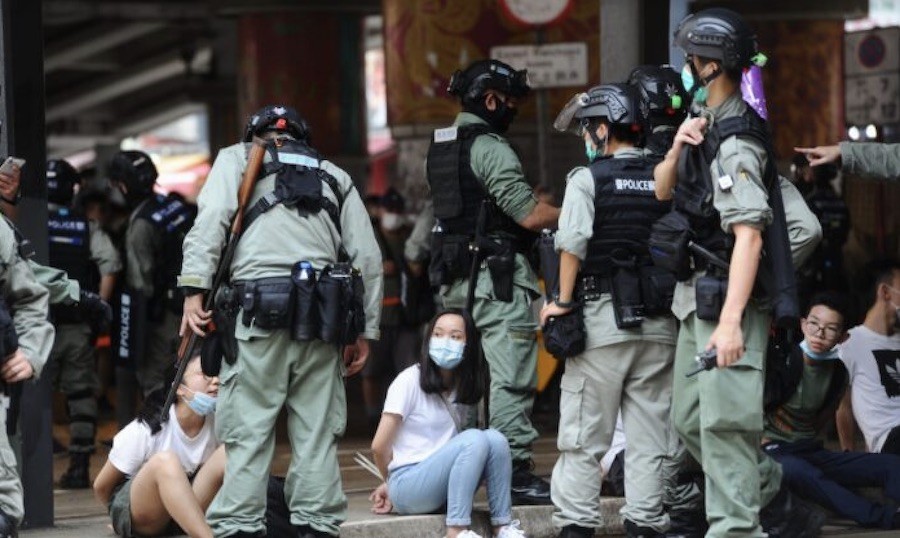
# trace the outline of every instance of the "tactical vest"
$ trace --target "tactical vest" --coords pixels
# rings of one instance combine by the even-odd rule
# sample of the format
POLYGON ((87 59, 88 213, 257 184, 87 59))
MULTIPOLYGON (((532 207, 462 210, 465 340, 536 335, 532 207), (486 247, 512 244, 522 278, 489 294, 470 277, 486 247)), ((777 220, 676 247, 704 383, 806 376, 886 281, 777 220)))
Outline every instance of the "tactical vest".
POLYGON ((177 277, 180 272, 182 263, 182 244, 196 217, 197 207, 189 203, 178 193, 171 193, 167 195, 156 194, 146 201, 135 215, 135 219, 144 219, 151 223, 162 236, 162 247, 156 254, 154 277, 154 294, 151 300, 150 315, 152 320, 162 314, 161 309, 165 308, 176 314, 181 314, 184 299, 177 287, 177 277))
MULTIPOLYGON (((765 122, 750 106, 743 115, 716 121, 705 136, 699 152, 687 147, 679 159, 677 171, 678 182, 673 195, 673 207, 688 216, 698 243, 715 253, 726 259, 730 258, 730 251, 734 240, 721 229, 720 216, 713 204, 713 182, 710 166, 722 141, 734 136, 741 136, 756 140, 769 150, 769 135, 765 122)), ((774 165, 774 158, 770 150, 763 178, 767 190, 778 183, 777 172, 774 165)))
POLYGON ((517 251, 521 252, 528 248, 535 237, 531 232, 523 228, 500 209, 484 185, 471 168, 470 156, 472 146, 478 136, 494 132, 488 125, 475 125, 455 126, 436 130, 428 152, 427 161, 427 176, 434 203, 434 213, 443 233, 473 237, 475 233, 482 202, 488 200, 484 231, 488 234, 502 237, 512 240, 517 251))
MULTIPOLYGON (((91 259, 89 222, 84 216, 65 207, 59 207, 48 212, 49 265, 65 271, 70 279, 77 280, 82 289, 94 292, 98 292, 100 276, 97 266, 91 259)), ((54 321, 58 323, 77 323, 83 319, 77 308, 63 305, 53 305, 51 309, 54 321)))
POLYGON ((588 243, 587 254, 582 267, 582 273, 608 275, 613 266, 612 259, 628 258, 642 265, 650 265, 647 242, 652 224, 669 210, 669 202, 659 202, 655 196, 655 183, 652 170, 659 159, 643 158, 618 158, 604 157, 593 162, 589 167, 594 180, 595 195, 594 200, 595 212, 592 236, 588 243))
MULTIPOLYGON (((340 221, 340 213, 346 193, 342 192, 336 178, 321 168, 321 156, 307 144, 291 139, 285 139, 278 145, 273 141, 267 142, 267 149, 272 161, 263 164, 259 175, 260 179, 276 173, 275 186, 273 190, 259 199, 247 212, 244 219, 244 229, 248 228, 261 216, 279 204, 297 210, 301 215, 316 214, 324 209, 341 236, 342 232, 340 221), (337 200, 337 205, 324 195, 322 189, 322 183, 327 184, 337 200)), ((349 257, 342 244, 338 249, 339 261, 347 261, 349 257)))

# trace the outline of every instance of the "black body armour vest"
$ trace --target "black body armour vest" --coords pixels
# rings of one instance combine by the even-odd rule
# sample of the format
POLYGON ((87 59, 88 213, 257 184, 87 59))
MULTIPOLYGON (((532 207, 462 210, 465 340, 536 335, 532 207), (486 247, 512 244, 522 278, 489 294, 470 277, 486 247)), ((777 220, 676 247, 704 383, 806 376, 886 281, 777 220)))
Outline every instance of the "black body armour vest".
MULTIPOLYGON (((673 195, 673 207, 688 216, 698 244, 728 260, 733 242, 732 237, 721 229, 720 216, 713 204, 713 183, 710 165, 714 158, 722 141, 733 136, 744 136, 758 141, 767 147, 769 135, 765 123, 749 105, 743 115, 716 121, 706 135, 698 152, 689 147, 684 150, 678 162, 677 174, 678 182, 673 195)), ((767 189, 777 182, 777 172, 774 167, 774 159, 770 153, 763 180, 767 189)))
POLYGON ((162 247, 155 260, 153 305, 151 309, 157 309, 156 315, 162 314, 158 309, 165 308, 176 314, 180 314, 183 306, 183 297, 177 286, 177 277, 180 272, 182 263, 182 245, 185 237, 192 226, 197 214, 197 207, 190 204, 179 194, 172 193, 168 195, 154 194, 141 208, 134 218, 148 220, 162 236, 162 247))
MULTIPOLYGON (((258 200, 247 212, 244 219, 245 230, 261 216, 277 205, 282 204, 298 211, 301 215, 316 214, 324 209, 341 235, 340 211, 345 195, 340 189, 337 179, 320 168, 321 156, 307 144, 291 139, 284 139, 278 146, 271 140, 267 145, 267 151, 271 157, 271 161, 263 164, 258 178, 262 178, 276 173, 275 186, 273 190, 258 200), (322 183, 328 184, 338 203, 333 202, 323 194, 322 183)), ((342 245, 338 250, 342 261, 349 259, 342 245)))
MULTIPOLYGON (((100 276, 96 264, 91 260, 90 239, 90 230, 88 221, 84 216, 65 207, 60 207, 49 211, 48 217, 49 265, 65 271, 70 279, 77 280, 82 290, 98 292, 100 276)), ((83 318, 75 306, 55 305, 51 307, 54 321, 58 323, 77 323, 83 318)))
POLYGON ((499 209, 490 194, 471 168, 470 155, 472 146, 477 136, 494 132, 488 125, 465 125, 436 130, 427 156, 427 176, 434 203, 434 214, 444 234, 474 236, 482 201, 486 199, 490 201, 485 222, 485 233, 512 240, 517 251, 521 252, 529 248, 536 236, 522 227, 499 209))
POLYGON ((588 241, 587 254, 581 269, 583 273, 609 276, 613 267, 612 258, 634 260, 640 265, 649 265, 648 242, 651 225, 669 210, 669 203, 658 201, 655 196, 654 166, 659 162, 658 158, 618 158, 604 157, 593 162, 589 168, 593 176, 595 191, 594 203, 595 211, 592 238, 588 241))

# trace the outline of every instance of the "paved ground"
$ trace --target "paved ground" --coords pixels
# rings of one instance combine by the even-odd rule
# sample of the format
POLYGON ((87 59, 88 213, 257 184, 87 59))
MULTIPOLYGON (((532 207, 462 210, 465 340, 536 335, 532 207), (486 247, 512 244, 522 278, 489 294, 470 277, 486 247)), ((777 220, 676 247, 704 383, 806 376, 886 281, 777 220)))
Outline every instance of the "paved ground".
MULTIPOLYGON (((368 494, 377 484, 377 480, 355 464, 352 459, 355 452, 359 451, 368 454, 368 441, 361 438, 344 440, 339 447, 342 474, 349 502, 348 520, 342 531, 342 538, 426 538, 443 536, 442 516, 374 516, 369 510, 368 494)), ((26 530, 21 533, 22 538, 89 538, 114 536, 104 510, 87 490, 75 491, 56 490, 54 498, 56 522, 55 528, 26 530)), ((533 538, 549 538, 554 536, 549 524, 550 507, 517 507, 515 517, 521 519, 524 527, 533 538)), ((548 477, 556 457, 555 440, 546 436, 536 443, 536 472, 548 477)), ((900 536, 900 532, 862 532, 850 525, 835 523, 826 528, 826 535, 840 535, 844 538, 861 537, 868 538, 900 536)), ((605 499, 604 514, 610 525, 597 533, 609 536, 621 536, 622 529, 617 514, 622 499, 605 499)), ((281 473, 286 469, 290 457, 287 445, 279 442, 272 472, 281 473)), ((102 446, 95 456, 92 466, 93 474, 98 471, 108 452, 107 448, 102 446)), ((66 461, 65 456, 56 456, 54 463, 55 477, 59 477, 65 469, 66 461)), ((487 535, 486 516, 482 511, 476 525, 487 535)), ((484 508, 482 495, 479 505, 484 508)))

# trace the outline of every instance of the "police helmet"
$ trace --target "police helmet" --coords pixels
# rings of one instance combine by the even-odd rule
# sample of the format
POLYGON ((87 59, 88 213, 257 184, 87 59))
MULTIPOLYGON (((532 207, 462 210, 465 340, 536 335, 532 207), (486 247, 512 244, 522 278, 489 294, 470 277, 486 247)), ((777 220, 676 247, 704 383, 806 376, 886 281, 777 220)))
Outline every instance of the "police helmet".
POLYGON ((453 73, 447 90, 449 94, 457 97, 464 102, 470 102, 479 100, 486 90, 492 89, 514 98, 524 98, 530 90, 527 79, 527 70, 516 70, 506 63, 496 60, 479 60, 471 64, 464 70, 458 70, 453 73))
POLYGON ((55 204, 64 205, 70 204, 74 195, 74 186, 81 183, 80 175, 73 166, 66 161, 61 159, 52 159, 47 162, 46 175, 48 195, 48 201, 55 204))
POLYGON ((651 126, 663 124, 668 125, 679 125, 686 116, 691 100, 683 85, 680 74, 668 65, 657 66, 653 65, 643 65, 634 68, 629 76, 628 82, 638 90, 648 109, 651 126))
POLYGON ((243 142, 251 142, 253 137, 259 135, 268 130, 285 131, 298 140, 308 140, 309 132, 307 124, 293 107, 279 105, 266 105, 251 116, 244 131, 243 142))
POLYGON ((638 130, 646 124, 647 116, 647 106, 641 98, 636 88, 631 85, 623 83, 615 83, 596 86, 574 96, 559 114, 553 124, 558 131, 566 131, 574 127, 573 120, 580 120, 579 125, 585 125, 590 119, 603 119, 611 125, 629 125, 638 130))
POLYGON ((752 59, 758 52, 757 36, 739 13, 725 8, 709 8, 687 16, 680 23, 674 34, 675 45, 681 48, 686 54, 721 61, 726 71, 750 67, 752 59))
POLYGON ((157 170, 149 155, 141 151, 129 150, 116 153, 112 158, 108 167, 108 175, 111 181, 123 183, 128 192, 129 197, 135 197, 152 193, 155 182, 158 176, 157 170))

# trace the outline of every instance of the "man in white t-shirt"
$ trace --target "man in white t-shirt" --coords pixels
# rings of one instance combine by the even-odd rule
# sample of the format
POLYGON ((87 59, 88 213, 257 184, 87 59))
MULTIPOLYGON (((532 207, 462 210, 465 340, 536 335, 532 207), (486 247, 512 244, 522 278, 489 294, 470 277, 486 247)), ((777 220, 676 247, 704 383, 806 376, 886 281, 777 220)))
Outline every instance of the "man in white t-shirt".
POLYGON ((855 423, 859 424, 865 438, 866 448, 869 452, 876 452, 900 454, 900 262, 893 260, 872 262, 868 267, 868 297, 871 303, 863 323, 849 331, 850 337, 841 347, 841 358, 849 373, 850 385, 836 414, 836 422, 842 450, 854 450, 855 423))

